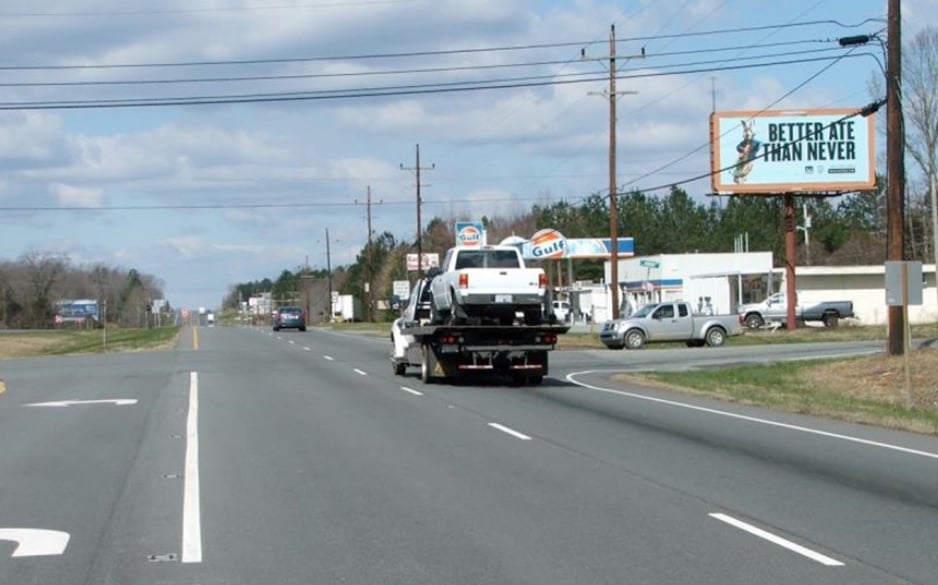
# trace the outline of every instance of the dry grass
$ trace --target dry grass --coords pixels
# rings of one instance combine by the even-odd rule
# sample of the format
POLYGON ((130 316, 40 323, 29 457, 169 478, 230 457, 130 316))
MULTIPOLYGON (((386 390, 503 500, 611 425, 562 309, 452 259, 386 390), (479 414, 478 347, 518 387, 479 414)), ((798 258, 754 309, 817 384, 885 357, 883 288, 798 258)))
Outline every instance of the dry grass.
POLYGON ((60 332, 43 332, 26 332, 11 334, 0 334, 0 358, 9 358, 26 357, 44 354, 63 344, 68 338, 67 334, 60 332))
MULTIPOLYGON (((906 361, 904 357, 893 357, 876 355, 845 361, 826 363, 802 370, 799 377, 807 384, 814 387, 825 388, 849 398, 872 401, 900 406, 906 406, 906 361)), ((915 408, 938 410, 938 348, 925 348, 910 352, 908 357, 912 405, 915 408)))

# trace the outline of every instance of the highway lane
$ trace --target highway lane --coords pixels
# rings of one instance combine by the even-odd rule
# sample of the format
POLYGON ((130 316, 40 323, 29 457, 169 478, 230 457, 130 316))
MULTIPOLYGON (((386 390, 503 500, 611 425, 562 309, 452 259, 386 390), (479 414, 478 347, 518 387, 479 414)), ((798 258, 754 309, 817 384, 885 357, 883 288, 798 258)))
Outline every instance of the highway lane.
POLYGON ((0 452, 0 529, 15 525, 59 528, 72 534, 65 555, 9 559, 0 541, 0 582, 34 583, 483 583, 754 583, 931 583, 934 573, 936 461, 926 456, 757 422, 761 419, 935 453, 934 440, 611 385, 605 373, 574 376, 575 381, 622 394, 577 386, 565 378, 576 370, 611 367, 603 352, 554 353, 551 376, 543 387, 511 388, 487 383, 425 386, 414 376, 393 377, 388 361, 389 341, 320 331, 301 333, 219 327, 199 330, 199 347, 157 354, 0 362, 9 390, 0 397, 0 440, 23 447, 0 452), (182 563, 184 478, 162 476, 185 468, 191 373, 197 371, 201 560, 182 563), (27 395, 43 400, 134 398, 140 402, 126 406, 23 407, 27 395), (739 420, 675 403, 751 416, 739 420), (53 456, 67 443, 72 468, 53 456), (30 491, 29 483, 64 484, 30 491))

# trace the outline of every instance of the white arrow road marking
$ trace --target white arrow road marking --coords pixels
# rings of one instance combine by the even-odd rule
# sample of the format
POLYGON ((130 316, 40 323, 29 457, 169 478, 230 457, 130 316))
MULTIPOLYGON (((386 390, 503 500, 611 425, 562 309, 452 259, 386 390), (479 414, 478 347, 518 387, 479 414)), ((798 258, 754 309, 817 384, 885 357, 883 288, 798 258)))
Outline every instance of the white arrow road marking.
POLYGON ((63 554, 70 538, 69 533, 60 531, 36 529, 10 528, 0 528, 0 540, 16 542, 17 546, 11 557, 47 556, 63 554))
POLYGON ((98 400, 73 400, 57 401, 26 404, 23 406, 49 407, 66 407, 78 405, 99 404, 109 404, 118 406, 133 405, 137 404, 137 399, 100 399, 98 400))

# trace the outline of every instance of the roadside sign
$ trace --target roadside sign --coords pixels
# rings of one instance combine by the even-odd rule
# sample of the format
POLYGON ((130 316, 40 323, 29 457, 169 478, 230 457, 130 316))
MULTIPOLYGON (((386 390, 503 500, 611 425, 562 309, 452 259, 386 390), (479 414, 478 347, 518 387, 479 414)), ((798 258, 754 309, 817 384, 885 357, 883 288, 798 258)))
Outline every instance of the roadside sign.
POLYGON ((661 263, 651 260, 643 259, 639 261, 641 267, 652 268, 659 268, 661 263))
POLYGON ((405 299, 409 298, 410 294, 410 285, 409 281, 405 280, 394 280, 393 283, 393 294, 401 299, 405 299))
POLYGON ((885 266, 886 302, 887 306, 923 305, 922 266, 921 261, 886 261, 885 266))

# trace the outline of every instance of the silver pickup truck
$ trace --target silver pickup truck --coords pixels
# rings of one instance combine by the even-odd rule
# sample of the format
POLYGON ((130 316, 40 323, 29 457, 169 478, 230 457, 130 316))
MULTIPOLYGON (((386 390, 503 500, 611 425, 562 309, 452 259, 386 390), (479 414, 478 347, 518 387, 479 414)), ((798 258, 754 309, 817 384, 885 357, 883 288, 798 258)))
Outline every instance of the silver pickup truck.
POLYGON ((715 347, 723 345, 728 337, 742 334, 742 326, 737 315, 695 316, 689 303, 683 302, 667 302, 646 304, 630 316, 605 322, 600 333, 600 340, 608 349, 641 349, 646 343, 663 342, 684 342, 691 347, 701 347, 705 345, 715 347))

